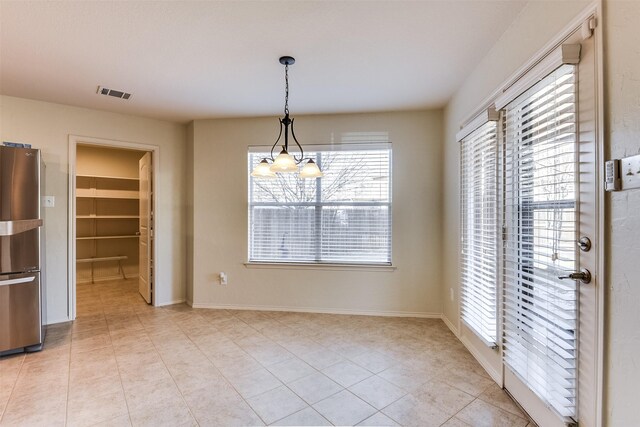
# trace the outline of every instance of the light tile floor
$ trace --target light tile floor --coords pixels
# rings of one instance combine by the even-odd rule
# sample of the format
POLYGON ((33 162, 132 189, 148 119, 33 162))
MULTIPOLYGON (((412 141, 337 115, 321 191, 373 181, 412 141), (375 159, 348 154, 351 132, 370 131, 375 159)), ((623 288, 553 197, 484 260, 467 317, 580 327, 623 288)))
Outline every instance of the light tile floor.
POLYGON ((495 384, 440 320, 274 312, 193 309, 183 304, 160 308, 147 306, 137 292, 137 282, 131 280, 77 286, 78 316, 74 323, 51 325, 48 330, 43 352, 0 358, 0 425, 42 426, 128 426, 133 425, 162 426, 336 425, 489 426, 528 426, 529 420, 495 384))

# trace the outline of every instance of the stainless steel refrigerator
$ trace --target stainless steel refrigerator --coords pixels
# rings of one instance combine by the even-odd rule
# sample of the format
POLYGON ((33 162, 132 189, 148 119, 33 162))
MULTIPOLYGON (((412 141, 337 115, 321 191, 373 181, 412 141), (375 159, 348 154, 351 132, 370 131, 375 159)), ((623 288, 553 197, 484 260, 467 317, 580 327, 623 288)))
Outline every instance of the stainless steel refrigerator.
POLYGON ((42 231, 43 220, 41 214, 41 162, 39 150, 33 149, 0 146, 0 355, 18 351, 36 351, 41 349, 44 338, 43 291, 41 269, 43 264, 41 250, 42 231))

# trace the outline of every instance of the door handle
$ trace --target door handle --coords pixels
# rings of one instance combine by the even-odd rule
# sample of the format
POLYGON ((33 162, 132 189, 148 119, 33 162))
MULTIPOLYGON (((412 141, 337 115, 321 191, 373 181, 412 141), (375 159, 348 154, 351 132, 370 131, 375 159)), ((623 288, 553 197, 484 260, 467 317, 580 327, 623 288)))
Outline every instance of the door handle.
POLYGON ((5 286, 17 284, 26 283, 31 282, 35 280, 34 276, 31 277, 19 278, 0 281, 0 286, 5 286))
POLYGON ((1 221, 0 222, 0 236, 10 236, 14 235, 40 227, 44 224, 42 219, 31 219, 29 220, 1 221))
POLYGON ((583 284, 587 284, 591 282, 592 277, 590 271, 586 269, 581 269, 581 271, 577 272, 570 273, 569 275, 565 276, 560 276, 557 278, 561 279, 580 280, 583 284))

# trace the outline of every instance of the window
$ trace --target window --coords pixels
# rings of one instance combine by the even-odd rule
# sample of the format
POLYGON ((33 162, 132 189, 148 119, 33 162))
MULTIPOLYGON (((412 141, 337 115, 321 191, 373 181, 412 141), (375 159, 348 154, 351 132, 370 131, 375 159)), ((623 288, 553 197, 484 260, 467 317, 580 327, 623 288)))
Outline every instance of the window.
MULTIPOLYGON (((354 144, 335 147, 315 147, 315 151, 305 152, 305 156, 312 158, 323 171, 324 177, 311 180, 298 179, 297 174, 280 174, 274 179, 262 179, 249 176, 249 262, 391 264, 391 144, 354 144)), ((248 157, 249 172, 263 158, 269 155, 265 152, 250 150, 248 157)))
POLYGON ((495 346, 497 341, 497 286, 498 276, 497 272, 498 252, 498 188, 497 184, 498 160, 497 121, 489 121, 461 140, 461 237, 461 318, 481 339, 491 346, 495 346))

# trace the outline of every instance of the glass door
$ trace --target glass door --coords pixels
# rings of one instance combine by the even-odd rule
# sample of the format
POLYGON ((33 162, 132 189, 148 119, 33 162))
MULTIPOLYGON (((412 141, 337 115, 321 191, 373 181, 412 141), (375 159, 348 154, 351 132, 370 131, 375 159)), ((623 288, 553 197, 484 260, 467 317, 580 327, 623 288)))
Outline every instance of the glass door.
MULTIPOLYGON (((595 256, 581 242, 594 242, 596 225, 595 140, 595 111, 584 107, 585 102, 594 104, 593 70, 587 67, 593 60, 574 65, 562 65, 508 104, 504 111, 504 162, 505 196, 504 211, 505 231, 503 268, 502 331, 505 387, 539 424, 547 426, 572 424, 593 410, 580 405, 580 381, 591 381, 595 378, 592 343, 583 346, 582 332, 592 337, 596 323, 595 256)), ((582 59, 593 57, 593 43, 588 41, 582 45, 582 59)))

